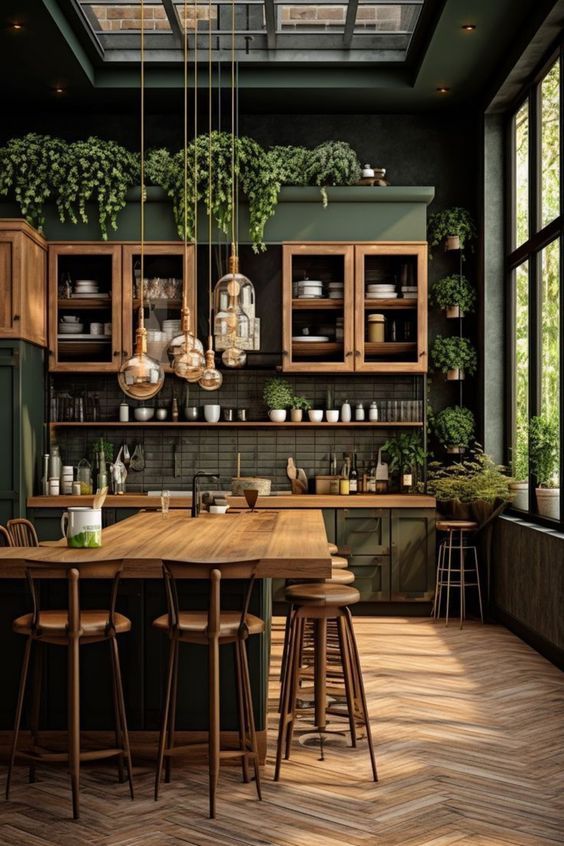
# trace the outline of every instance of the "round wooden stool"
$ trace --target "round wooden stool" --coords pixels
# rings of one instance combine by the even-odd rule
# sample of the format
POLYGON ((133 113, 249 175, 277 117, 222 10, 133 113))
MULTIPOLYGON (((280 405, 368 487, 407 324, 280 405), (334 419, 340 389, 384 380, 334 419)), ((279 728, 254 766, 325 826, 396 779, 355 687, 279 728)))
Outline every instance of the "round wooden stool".
POLYGON ((292 609, 290 618, 288 647, 284 670, 284 679, 274 780, 279 781, 282 757, 289 759, 303 672, 304 636, 307 624, 313 623, 314 665, 314 723, 320 739, 322 760, 323 756, 323 743, 327 722, 327 693, 328 671, 327 661, 328 625, 330 621, 336 621, 339 648, 346 698, 346 714, 349 724, 352 746, 357 747, 357 728, 364 725, 368 744, 374 781, 377 781, 377 771, 359 655, 349 606, 358 602, 360 598, 359 592, 350 586, 325 583, 294 584, 286 590, 286 598, 292 609))
POLYGON ((339 551, 339 549, 337 545, 333 543, 329 543, 328 545, 329 549, 329 554, 332 555, 337 555, 339 551))
POLYGON ((479 527, 477 522, 463 520, 439 520, 436 524, 436 529, 446 535, 439 544, 435 594, 431 616, 436 620, 440 619, 443 587, 446 595, 445 608, 445 624, 448 625, 449 620, 451 588, 458 589, 460 593, 460 628, 462 629, 466 611, 466 588, 477 587, 481 622, 483 623, 483 612, 477 549, 469 540, 479 527))
POLYGON ((348 585, 353 584, 355 580, 355 576, 353 572, 349 570, 333 569, 332 574, 330 579, 326 579, 324 583, 329 584, 348 585))
POLYGON ((331 560, 332 568, 335 569, 347 569, 349 565, 348 559, 342 556, 333 555, 331 560))

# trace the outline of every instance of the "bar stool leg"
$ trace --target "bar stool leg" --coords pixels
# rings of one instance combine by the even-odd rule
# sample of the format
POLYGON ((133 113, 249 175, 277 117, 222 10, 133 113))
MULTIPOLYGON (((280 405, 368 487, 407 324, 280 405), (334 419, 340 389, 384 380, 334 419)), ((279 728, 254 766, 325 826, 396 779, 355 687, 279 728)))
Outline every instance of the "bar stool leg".
POLYGON ((69 637, 68 654, 68 725, 69 753, 68 757, 71 782, 73 815, 74 820, 79 818, 80 747, 80 697, 79 693, 80 685, 79 644, 78 634, 71 633, 69 637))
POLYGON ((259 800, 262 800, 260 768, 254 716, 251 685, 246 645, 243 640, 239 645, 244 686, 244 698, 246 713, 246 719, 250 732, 250 737, 251 747, 253 754, 253 761, 257 794, 259 800))
POLYGON ((26 642, 23 659, 16 709, 12 747, 9 764, 6 784, 5 799, 9 800, 12 773, 16 756, 17 746, 22 714, 30 660, 32 639, 30 636, 26 642))
POLYGON ((159 789, 162 776, 163 763, 165 750, 170 707, 175 657, 178 646, 178 641, 174 637, 169 640, 169 649, 167 678, 165 692, 165 700, 163 709, 156 770, 154 797, 155 801, 158 799, 159 789))
POLYGON ((479 565, 476 547, 474 546, 472 547, 474 558, 474 562, 476 577, 477 588, 479 604, 481 623, 484 624, 483 610, 480 579, 479 565))
POLYGON ((117 639, 114 635, 111 639, 115 666, 116 670, 116 678, 118 701, 120 712, 120 720, 123 738, 123 746, 127 768, 130 796, 132 800, 134 799, 133 776, 131 754, 127 723, 125 703, 118 646, 117 639))
POLYGON ((449 530, 448 550, 447 591, 445 617, 445 625, 448 626, 450 603, 451 578, 452 564, 453 536, 454 532, 449 530))
MULTIPOLYGON (((38 743, 39 725, 43 671, 44 645, 38 641, 36 643, 32 695, 32 701, 30 719, 30 730, 34 749, 38 743)), ((35 783, 36 779, 36 762, 31 762, 29 769, 29 783, 35 783)))
POLYGON ((364 721, 370 757, 373 776, 373 780, 377 783, 378 779, 375 756, 368 710, 360 660, 356 639, 352 622, 352 616, 349 608, 344 609, 346 623, 348 631, 351 651, 356 668, 358 679, 363 721, 364 721))
POLYGON ((441 541, 439 545, 436 576, 435 593, 433 605, 431 612, 431 616, 436 620, 440 617, 440 603, 442 587, 442 576, 444 552, 444 541, 441 541))
MULTIPOLYGON (((167 745, 169 750, 173 750, 175 739, 176 711, 177 703, 178 683, 179 647, 176 648, 173 671, 173 676, 170 706, 170 713, 168 723, 168 736, 167 745)), ((165 760, 165 783, 170 783, 171 779, 172 763, 172 755, 168 754, 165 760)))
POLYGON ((292 693, 294 686, 294 680, 298 670, 296 666, 300 649, 299 646, 299 629, 302 621, 295 613, 291 619, 288 646, 288 658, 286 666, 286 672, 287 676, 284 691, 282 706, 280 710, 279 728, 277 742, 277 746, 274 781, 278 781, 280 776, 280 771, 282 758, 282 754, 286 744, 286 739, 290 717, 292 698, 292 693))
POLYGON ((209 752, 209 815, 212 820, 216 815, 216 793, 219 775, 220 761, 220 710, 219 689, 220 685, 219 660, 219 643, 218 639, 211 639, 208 648, 209 672, 209 736, 208 740, 209 752))
MULTIPOLYGON (((243 679, 239 641, 237 640, 233 642, 236 683, 237 708, 239 732, 239 742, 241 750, 246 752, 247 748, 247 728, 246 711, 244 702, 243 679)), ((242 766, 243 782, 249 783, 248 763, 247 754, 242 755, 242 766)))
POLYGON ((343 672, 348 715, 352 747, 356 748, 357 744, 356 719, 356 707, 351 666, 351 659, 344 618, 340 615, 337 620, 337 627, 343 672))
POLYGON ((290 635, 292 628, 292 622, 294 614, 294 607, 290 603, 288 611, 288 614, 286 622, 284 642, 280 673, 280 693, 278 707, 278 712, 281 712, 284 695, 284 690, 289 677, 288 670, 290 651, 290 635))
POLYGON ((314 635, 314 713, 315 725, 319 733, 320 741, 320 760, 324 760, 323 734, 326 729, 327 687, 327 621, 324 617, 315 621, 314 635))
POLYGON ((466 551, 464 545, 464 533, 461 529, 459 533, 459 541, 460 549, 459 547, 460 575, 460 629, 462 630, 465 617, 465 603, 466 599, 465 592, 466 589, 465 584, 465 555, 466 551))
POLYGON ((291 678, 290 701, 290 717, 286 737, 285 758, 287 761, 290 757, 291 745, 295 727, 298 697, 301 680, 301 671, 303 658, 304 638, 306 623, 305 618, 299 618, 298 623, 294 670, 291 678))
MULTIPOLYGON (((123 728, 121 722, 121 711, 118 700, 117 681, 117 673, 113 648, 110 638, 108 643, 110 654, 112 674, 113 699, 115 732, 115 739, 116 747, 124 749, 123 736, 123 728)), ((123 783, 125 778, 124 774, 123 755, 117 757, 118 769, 118 777, 119 783, 123 783)))

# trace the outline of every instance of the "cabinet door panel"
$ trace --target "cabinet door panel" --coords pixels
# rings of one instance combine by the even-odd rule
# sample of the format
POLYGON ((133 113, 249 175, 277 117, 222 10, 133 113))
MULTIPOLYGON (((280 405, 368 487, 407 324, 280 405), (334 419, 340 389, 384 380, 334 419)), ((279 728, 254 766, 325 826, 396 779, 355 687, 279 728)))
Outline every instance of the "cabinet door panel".
POLYGON ((406 509, 393 511, 391 522, 392 552, 391 587, 392 599, 417 600, 429 600, 433 597, 435 570, 435 512, 431 510, 406 509))
POLYGON ((14 334, 13 318, 14 310, 14 292, 13 288, 14 282, 13 274, 14 262, 14 244, 10 236, 6 233, 0 233, 0 334, 4 337, 12 337, 14 334))
POLYGON ((355 573, 354 587, 360 592, 362 602, 379 601, 386 601, 390 599, 390 560, 389 556, 352 555, 349 562, 350 569, 355 573))
POLYGON ((389 518, 390 514, 387 509, 343 509, 338 512, 338 545, 349 546, 353 554, 366 555, 386 555, 389 551, 389 518))

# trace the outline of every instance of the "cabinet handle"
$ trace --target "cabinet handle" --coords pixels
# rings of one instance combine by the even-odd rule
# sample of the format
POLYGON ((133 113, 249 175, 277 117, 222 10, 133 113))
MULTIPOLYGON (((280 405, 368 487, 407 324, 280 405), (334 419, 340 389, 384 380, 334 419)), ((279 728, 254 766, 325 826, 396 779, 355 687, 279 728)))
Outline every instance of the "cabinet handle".
POLYGON ((14 314, 12 319, 13 319, 14 322, 16 322, 20 320, 20 316, 18 314, 14 314))
POLYGON ((120 355, 120 351, 119 350, 115 350, 114 349, 113 354, 114 357, 118 357, 120 355))
POLYGON ((420 358, 422 358, 426 356, 426 352, 424 351, 422 351, 419 355, 420 358))
POLYGON ((358 357, 362 356, 361 355, 361 351, 360 350, 356 350, 355 352, 355 356, 358 357))
POLYGON ((283 350, 282 354, 284 355, 282 356, 288 357, 289 355, 289 351, 287 350, 283 350))
POLYGON ((353 353, 352 349, 345 352, 345 357, 350 357, 353 353))

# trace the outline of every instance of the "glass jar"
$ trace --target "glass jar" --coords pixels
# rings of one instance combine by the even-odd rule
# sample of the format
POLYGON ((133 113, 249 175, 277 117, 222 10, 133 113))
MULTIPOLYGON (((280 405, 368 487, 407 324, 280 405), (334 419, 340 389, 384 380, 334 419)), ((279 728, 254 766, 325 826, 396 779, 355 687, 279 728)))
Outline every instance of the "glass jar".
POLYGON ((371 343, 382 343, 385 339, 385 318, 384 314, 374 313, 368 315, 368 341, 371 343))

